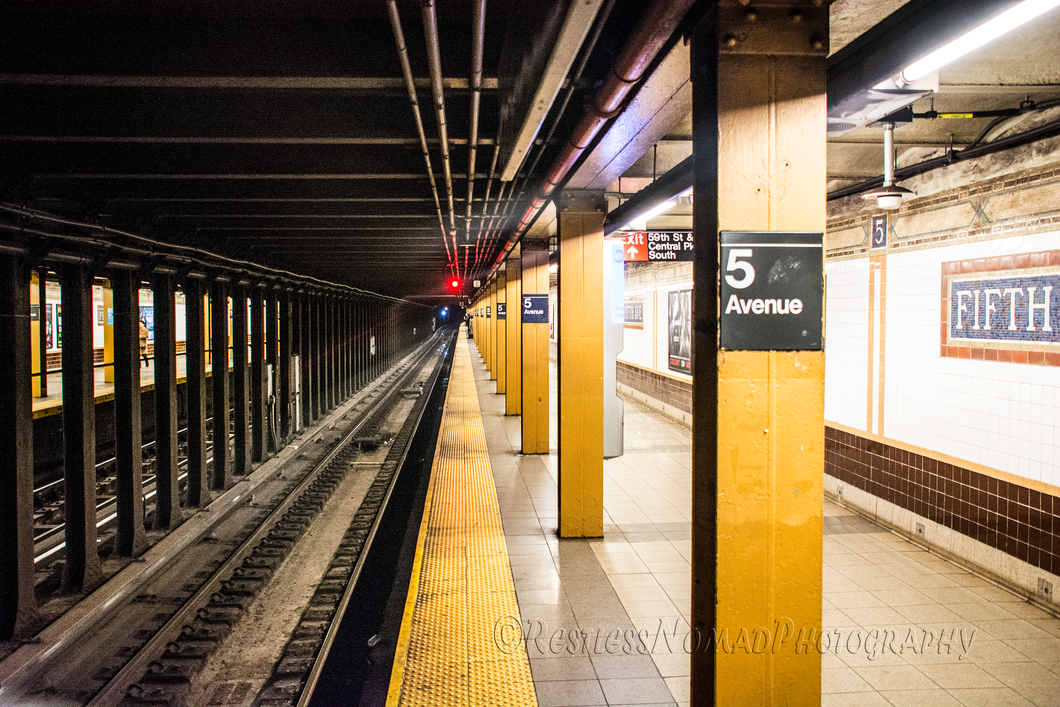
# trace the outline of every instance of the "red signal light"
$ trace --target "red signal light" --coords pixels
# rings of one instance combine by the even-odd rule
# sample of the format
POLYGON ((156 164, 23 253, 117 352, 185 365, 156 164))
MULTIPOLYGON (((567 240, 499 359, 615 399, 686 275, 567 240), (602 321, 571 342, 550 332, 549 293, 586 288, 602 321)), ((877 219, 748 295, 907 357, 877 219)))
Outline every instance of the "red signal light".
POLYGON ((460 290, 462 283, 460 279, 454 277, 449 279, 449 286, 451 290, 456 291, 460 290))

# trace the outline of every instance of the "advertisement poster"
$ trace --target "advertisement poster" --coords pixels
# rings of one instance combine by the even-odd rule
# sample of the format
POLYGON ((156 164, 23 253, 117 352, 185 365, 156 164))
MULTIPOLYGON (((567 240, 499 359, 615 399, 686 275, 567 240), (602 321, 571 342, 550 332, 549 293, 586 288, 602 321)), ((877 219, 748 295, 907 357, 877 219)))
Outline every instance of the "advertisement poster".
POLYGON ((140 306, 139 320, 145 323, 149 333, 148 341, 154 341, 153 307, 151 306, 140 306))
POLYGON ((672 291, 668 293, 668 369, 691 375, 692 371, 691 360, 692 341, 691 336, 691 299, 692 290, 672 291))
POLYGON ((55 321, 56 343, 56 348, 62 349, 62 323, 61 304, 55 304, 55 321))
POLYGON ((53 304, 45 304, 46 340, 46 349, 50 350, 55 348, 54 333, 53 304))
POLYGON ((644 327, 643 322, 643 295, 625 297, 624 306, 624 322, 625 328, 630 329, 643 330, 644 327))

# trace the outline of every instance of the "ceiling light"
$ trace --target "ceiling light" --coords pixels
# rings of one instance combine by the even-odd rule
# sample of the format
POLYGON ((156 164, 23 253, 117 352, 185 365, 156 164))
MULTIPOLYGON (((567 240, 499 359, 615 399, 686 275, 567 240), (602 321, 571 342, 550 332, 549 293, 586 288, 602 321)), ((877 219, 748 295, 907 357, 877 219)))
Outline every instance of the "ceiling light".
POLYGON ((1014 7, 979 26, 912 64, 901 72, 901 77, 906 83, 911 82, 936 70, 942 66, 983 46, 994 39, 1060 5, 1060 0, 1025 0, 1014 7))
POLYGON ((893 138, 894 123, 887 123, 883 125, 884 131, 884 182, 882 186, 863 194, 862 199, 876 198, 878 207, 882 209, 892 210, 900 208, 904 199, 915 196, 915 192, 894 184, 895 158, 893 138))
POLYGON ((679 203, 684 204, 688 204, 692 203, 691 197, 692 187, 689 187, 678 194, 635 217, 636 221, 631 221, 621 228, 616 230, 646 230, 646 221, 669 210, 679 203))

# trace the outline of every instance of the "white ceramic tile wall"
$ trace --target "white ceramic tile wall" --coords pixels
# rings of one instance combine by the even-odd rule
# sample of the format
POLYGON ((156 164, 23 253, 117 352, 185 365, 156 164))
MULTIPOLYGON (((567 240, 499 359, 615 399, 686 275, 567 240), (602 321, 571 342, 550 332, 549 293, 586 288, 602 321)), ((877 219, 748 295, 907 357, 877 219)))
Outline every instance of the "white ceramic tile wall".
MULTIPOLYGON (((944 358, 939 355, 941 282, 942 262, 1060 249, 1060 233, 1055 232, 891 254, 887 258, 887 277, 884 408, 883 436, 1035 480, 1060 486, 1060 417, 1055 410, 1060 401, 1057 388, 1060 376, 1054 367, 944 358)), ((858 429, 866 429, 868 318, 868 259, 827 263, 826 319, 827 323, 825 419, 858 429)))
POLYGON ((643 297, 643 329, 639 330, 627 328, 623 329, 623 350, 619 356, 619 360, 640 367, 648 369, 653 369, 652 350, 652 324, 655 313, 653 307, 652 289, 627 290, 627 296, 639 295, 643 297))
POLYGON ((691 381, 691 377, 669 369, 668 364, 668 292, 690 289, 693 284, 689 281, 647 289, 627 289, 627 295, 643 295, 643 315, 644 327, 643 331, 624 329, 624 348, 618 359, 624 362, 676 376, 691 381), (655 365, 653 367, 653 353, 652 344, 653 320, 654 324, 655 365))
POLYGON ((826 265, 825 416, 827 420, 859 429, 866 429, 867 387, 868 296, 869 272, 867 259, 831 262, 826 265))

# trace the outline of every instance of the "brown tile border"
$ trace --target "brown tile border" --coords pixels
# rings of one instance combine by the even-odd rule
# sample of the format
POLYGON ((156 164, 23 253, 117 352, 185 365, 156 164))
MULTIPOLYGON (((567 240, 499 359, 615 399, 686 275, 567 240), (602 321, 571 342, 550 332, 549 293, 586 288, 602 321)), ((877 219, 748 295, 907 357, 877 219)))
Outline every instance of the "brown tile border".
POLYGON ((684 413, 692 413, 692 384, 691 379, 685 379, 620 361, 617 361, 617 382, 666 404, 684 413))
POLYGON ((921 453, 927 451, 897 446, 839 427, 825 426, 825 473, 879 498, 981 542, 1053 574, 1060 574, 1060 490, 1045 484, 1035 483, 1005 474, 1000 478, 943 458, 921 453))

